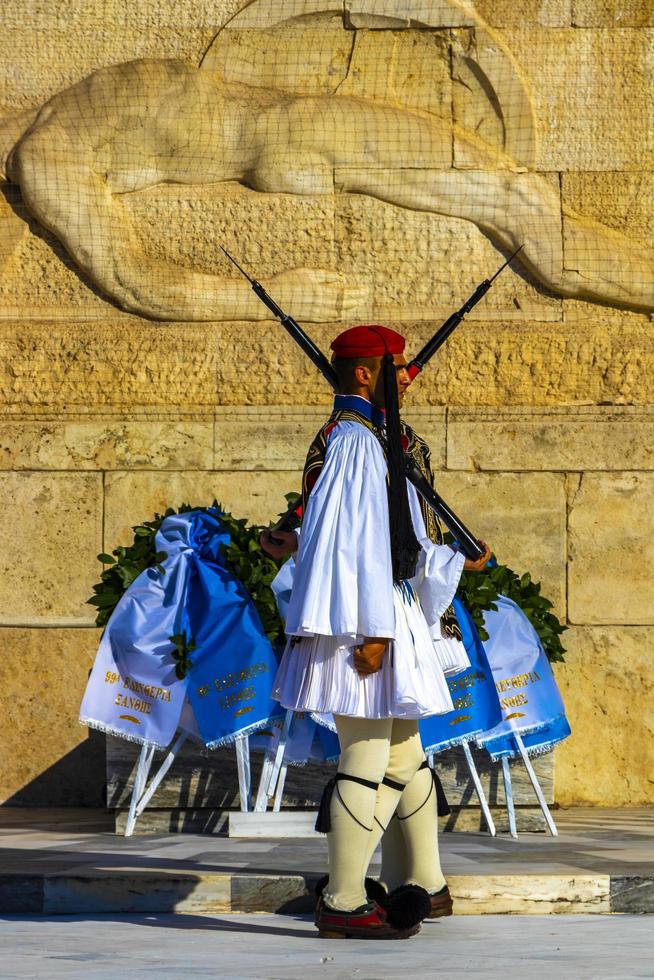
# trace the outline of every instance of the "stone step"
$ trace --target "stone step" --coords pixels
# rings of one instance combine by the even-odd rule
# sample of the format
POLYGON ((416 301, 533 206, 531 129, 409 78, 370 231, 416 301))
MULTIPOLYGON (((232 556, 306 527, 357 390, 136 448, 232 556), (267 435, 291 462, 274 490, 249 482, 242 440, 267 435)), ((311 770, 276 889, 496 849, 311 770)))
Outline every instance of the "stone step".
MULTIPOLYGON (((74 872, 38 873, 6 872, 0 875, 0 914, 68 915, 94 913, 162 913, 167 912, 216 914, 230 912, 268 912, 307 913, 313 908, 313 888, 318 875, 265 875, 241 873, 209 873, 111 868, 74 872)), ((455 902, 455 914, 530 914, 654 912, 654 876, 561 873, 557 874, 453 875, 447 880, 455 902)))
MULTIPOLYGON (((277 814, 269 810, 262 814, 245 813, 218 808, 148 807, 137 819, 133 833, 136 837, 154 834, 195 834, 227 832, 228 836, 277 838, 293 836, 299 838, 315 837, 312 831, 316 811, 303 811, 284 809, 277 814), (283 825, 287 820, 290 832, 277 832, 276 824, 283 825), (257 818, 262 818, 263 827, 257 828, 257 818), (249 823, 250 829, 243 833, 233 831, 247 828, 249 823)), ((485 820, 479 807, 469 806, 453 806, 450 815, 440 819, 440 830, 444 833, 455 832, 486 833, 485 820)), ((521 805, 515 807, 517 833, 546 832, 547 828, 542 812, 538 806, 521 805)), ((505 807, 492 805, 490 809, 498 834, 509 834, 508 814, 505 807)), ((119 837, 125 834, 128 812, 127 808, 117 808, 113 811, 115 832, 119 837)), ((557 809, 552 807, 553 819, 557 821, 557 809)))

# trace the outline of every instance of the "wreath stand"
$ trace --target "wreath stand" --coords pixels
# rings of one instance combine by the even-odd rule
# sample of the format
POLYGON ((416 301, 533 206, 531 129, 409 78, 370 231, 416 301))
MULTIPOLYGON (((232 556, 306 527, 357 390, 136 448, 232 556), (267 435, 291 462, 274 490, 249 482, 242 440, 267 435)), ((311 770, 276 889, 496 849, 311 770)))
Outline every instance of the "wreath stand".
MULTIPOLYGON (((550 835, 554 837, 558 836, 558 831, 544 796, 543 792, 520 734, 514 732, 513 737, 528 775, 547 825, 550 835)), ((502 771, 509 824, 510 836, 515 839, 518 837, 509 762, 508 757, 504 756, 502 760, 502 771)))
MULTIPOLYGON (((129 838, 133 834, 137 819, 141 816, 160 784, 168 772, 184 744, 190 736, 185 732, 180 732, 152 779, 147 783, 155 752, 155 746, 143 745, 139 754, 124 835, 129 838)), ((251 787, 250 752, 248 735, 236 737, 234 744, 236 755, 241 810, 247 813, 250 807, 251 787)))
MULTIPOLYGON (((252 792, 249 739, 247 735, 237 737, 234 742, 239 786, 240 812, 251 816, 242 820, 238 814, 230 815, 229 835, 238 837, 257 836, 278 836, 284 828, 271 825, 268 821, 255 818, 253 814, 280 813, 288 765, 283 761, 293 713, 289 708, 286 713, 276 750, 265 750, 257 792, 253 807, 251 801, 252 792), (267 810, 272 799, 272 811, 267 810)), ((189 736, 187 732, 180 732, 151 780, 147 782, 154 757, 155 746, 143 745, 139 755, 124 835, 128 837, 132 836, 137 820, 143 813, 189 736)), ((558 832, 541 787, 520 734, 514 733, 514 738, 551 836, 558 837, 558 832)), ((467 766, 486 822, 489 835, 495 837, 497 832, 476 766, 468 743, 464 742, 462 746, 467 766)), ((512 783, 508 757, 501 760, 510 836, 514 839, 518 838, 512 783)), ((428 756, 429 765, 433 768, 435 753, 428 756)))

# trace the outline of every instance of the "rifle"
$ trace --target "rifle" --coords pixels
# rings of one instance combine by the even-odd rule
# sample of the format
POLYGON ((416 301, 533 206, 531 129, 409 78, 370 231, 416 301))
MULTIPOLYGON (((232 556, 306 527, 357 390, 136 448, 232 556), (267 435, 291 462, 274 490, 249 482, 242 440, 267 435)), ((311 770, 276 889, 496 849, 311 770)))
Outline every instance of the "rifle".
MULTIPOLYGON (((405 456, 405 470, 407 478, 416 488, 433 510, 455 537, 466 557, 476 560, 483 556, 484 551, 479 542, 445 502, 433 489, 412 460, 405 456)), ((295 320, 284 312, 281 308, 269 295, 260 282, 251 277, 221 244, 222 251, 250 283, 254 292, 280 322, 290 335, 318 368, 335 391, 338 392, 338 380, 335 370, 324 355, 295 320)), ((272 529, 272 532, 291 530, 299 525, 301 520, 301 508, 293 504, 272 529)))
POLYGON ((448 318, 433 336, 409 363, 407 369, 412 381, 421 372, 425 365, 437 351, 441 347, 464 318, 483 297, 503 270, 508 266, 524 245, 520 245, 490 279, 485 279, 462 306, 448 318))
POLYGON ((292 338, 320 371, 336 392, 338 388, 338 378, 334 369, 328 360, 293 317, 285 313, 266 291, 260 282, 252 278, 228 252, 221 244, 220 246, 223 252, 249 282, 256 295, 279 321, 292 338))

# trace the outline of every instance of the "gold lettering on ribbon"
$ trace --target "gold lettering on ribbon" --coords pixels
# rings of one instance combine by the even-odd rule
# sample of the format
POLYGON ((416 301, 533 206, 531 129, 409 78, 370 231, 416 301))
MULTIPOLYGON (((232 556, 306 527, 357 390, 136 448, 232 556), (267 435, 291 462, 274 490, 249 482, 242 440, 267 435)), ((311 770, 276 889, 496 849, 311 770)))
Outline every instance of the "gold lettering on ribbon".
POLYGON ((478 670, 473 673, 459 677, 448 679, 448 685, 450 692, 470 688, 487 680, 487 675, 483 672, 478 670))
POLYGON ((540 681, 540 676, 536 670, 519 674, 507 678, 503 678, 496 682, 496 689, 500 694, 507 690, 521 688, 540 681))
POLYGON ((150 702, 140 698, 136 698, 118 693, 114 701, 115 705, 137 711, 142 714, 148 715, 151 713, 152 705, 150 702))
POLYGON ((123 714, 119 716, 120 719, 128 721, 137 725, 141 724, 140 720, 131 715, 123 714))
POLYGON ((499 699, 502 710, 506 710, 510 708, 522 706, 528 704, 528 697, 523 693, 499 699))
POLYGON ((254 707, 250 706, 246 706, 241 708, 237 711, 235 712, 234 717, 235 718, 236 718, 244 714, 252 711, 254 707))
POLYGON ((452 719, 449 723, 450 726, 455 725, 467 721, 471 720, 472 716, 468 715, 462 715, 452 719))
POLYGON ((268 665, 263 661, 234 673, 229 673, 221 677, 218 677, 213 680, 213 685, 218 692, 230 689, 247 680, 252 680, 258 676, 269 671, 268 665))
POLYGON ((133 679, 128 676, 124 678, 123 688, 138 694, 143 694, 155 700, 160 700, 164 702, 171 702, 171 694, 170 690, 159 687, 155 685, 144 684, 133 679))
POLYGON ((256 698, 256 691, 254 685, 250 685, 250 686, 241 690, 225 696, 219 699, 220 706, 225 710, 240 702, 250 700, 256 698))

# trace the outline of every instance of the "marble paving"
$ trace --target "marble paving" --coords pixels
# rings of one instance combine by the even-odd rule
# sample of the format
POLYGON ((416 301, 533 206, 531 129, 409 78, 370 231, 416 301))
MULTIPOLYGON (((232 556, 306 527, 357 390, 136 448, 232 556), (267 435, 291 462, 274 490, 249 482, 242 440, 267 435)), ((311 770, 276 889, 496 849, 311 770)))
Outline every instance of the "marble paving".
MULTIPOLYGON (((85 908, 100 911, 275 911, 306 906, 312 881, 327 869, 325 840, 234 840, 220 834, 148 834, 128 839, 114 835, 112 814, 91 810, 23 810, 0 808, 0 912, 75 913, 85 908)), ((654 809, 607 810, 580 808, 554 811, 560 835, 554 839, 542 833, 524 833, 516 840, 501 835, 494 839, 479 833, 444 833, 440 839, 442 861, 460 912, 654 912, 654 809)))

